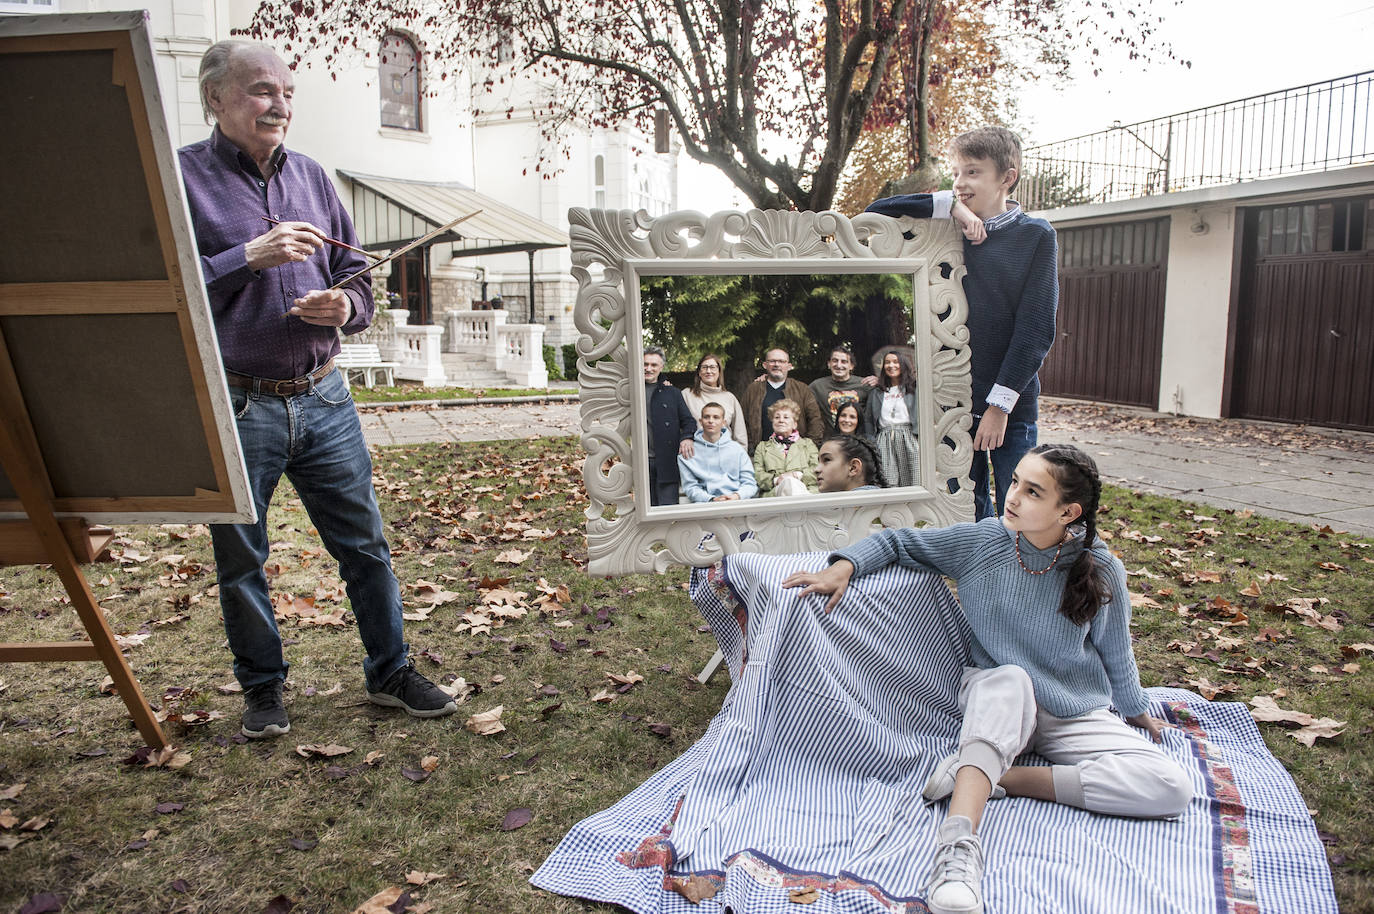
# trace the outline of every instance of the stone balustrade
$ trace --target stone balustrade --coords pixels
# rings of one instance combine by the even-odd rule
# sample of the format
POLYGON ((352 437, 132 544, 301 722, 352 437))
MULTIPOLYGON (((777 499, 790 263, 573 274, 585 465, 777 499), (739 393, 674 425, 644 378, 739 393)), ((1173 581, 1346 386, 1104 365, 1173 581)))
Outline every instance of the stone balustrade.
POLYGON ((508 312, 501 310, 478 311, 450 310, 445 313, 446 338, 443 351, 469 354, 481 359, 498 371, 508 376, 517 387, 547 388, 549 378, 543 355, 544 326, 536 324, 507 324, 508 312))
POLYGON ((441 387, 447 383, 441 353, 441 342, 445 328, 433 326, 413 326, 408 324, 409 312, 405 309, 379 310, 370 333, 370 341, 376 342, 384 359, 397 363, 399 367, 395 371, 395 378, 417 381, 426 386, 441 387))

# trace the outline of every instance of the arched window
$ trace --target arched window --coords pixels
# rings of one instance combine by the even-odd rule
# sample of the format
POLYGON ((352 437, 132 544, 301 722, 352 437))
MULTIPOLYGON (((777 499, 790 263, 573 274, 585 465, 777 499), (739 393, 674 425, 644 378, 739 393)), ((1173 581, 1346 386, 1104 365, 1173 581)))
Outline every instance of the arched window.
POLYGON ((421 88, 420 71, 420 56, 414 41, 403 35, 389 31, 381 42, 379 80, 381 126, 418 131, 422 129, 420 95, 421 88))

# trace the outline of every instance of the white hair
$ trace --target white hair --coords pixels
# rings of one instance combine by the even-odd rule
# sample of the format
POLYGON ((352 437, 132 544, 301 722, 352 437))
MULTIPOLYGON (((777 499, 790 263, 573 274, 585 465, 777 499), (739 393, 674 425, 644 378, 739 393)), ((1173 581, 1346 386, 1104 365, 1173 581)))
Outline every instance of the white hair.
POLYGON ((198 78, 199 90, 203 113, 207 123, 215 123, 215 115, 209 103, 209 94, 211 90, 221 88, 229 76, 234 54, 242 51, 257 50, 276 55, 275 50, 265 44, 231 39, 215 43, 206 51, 200 63, 198 78))

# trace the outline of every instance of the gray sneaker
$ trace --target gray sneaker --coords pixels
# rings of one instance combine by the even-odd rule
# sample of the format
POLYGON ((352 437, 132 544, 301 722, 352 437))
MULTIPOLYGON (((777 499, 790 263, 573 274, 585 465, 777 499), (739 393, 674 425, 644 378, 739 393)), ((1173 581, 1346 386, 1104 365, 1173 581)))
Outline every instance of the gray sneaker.
POLYGON ((457 709, 455 700, 416 670, 412 660, 391 675, 377 692, 368 691, 368 700, 379 705, 403 709, 409 715, 422 718, 439 717, 454 713, 457 709))
MULTIPOLYGON (((953 754, 941 760, 923 787, 922 795, 928 802, 933 803, 950 796, 954 790, 959 758, 958 754, 953 754)), ((993 786, 990 798, 994 800, 1005 798, 1006 794, 1005 789, 998 784, 993 786)))
POLYGON ((284 706, 282 694, 283 684, 280 679, 249 687, 244 693, 245 706, 241 719, 241 734, 252 739, 268 738, 287 734, 291 729, 284 706))
POLYGON ((965 816, 949 816, 942 824, 938 832, 938 843, 933 867, 923 893, 930 914, 983 914, 984 908, 981 893, 981 883, 984 867, 983 854, 980 839, 973 831, 971 821, 965 816))

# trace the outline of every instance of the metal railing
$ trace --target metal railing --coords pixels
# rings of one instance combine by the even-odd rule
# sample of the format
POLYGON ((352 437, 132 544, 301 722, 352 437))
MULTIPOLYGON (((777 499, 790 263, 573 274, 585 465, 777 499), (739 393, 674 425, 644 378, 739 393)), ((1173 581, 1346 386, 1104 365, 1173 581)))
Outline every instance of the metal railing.
POLYGON ((1028 210, 1112 201, 1374 162, 1374 69, 1344 77, 1278 91, 1128 125, 1115 124, 1107 130, 1028 149, 1024 155, 1017 197, 1028 210))

